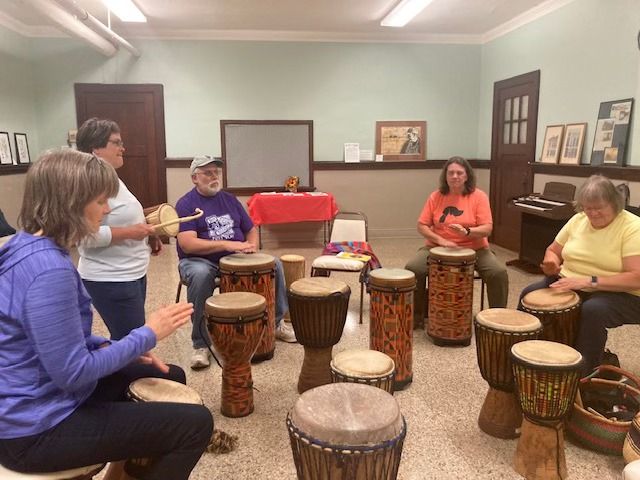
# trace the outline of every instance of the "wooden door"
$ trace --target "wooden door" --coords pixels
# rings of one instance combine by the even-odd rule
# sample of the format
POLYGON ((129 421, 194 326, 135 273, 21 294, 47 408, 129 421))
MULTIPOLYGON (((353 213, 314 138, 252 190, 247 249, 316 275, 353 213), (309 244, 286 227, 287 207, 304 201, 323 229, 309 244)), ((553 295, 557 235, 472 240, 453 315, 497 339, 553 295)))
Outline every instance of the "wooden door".
POLYGON ((124 165, 116 171, 119 176, 144 207, 156 205, 167 201, 166 173, 165 160, 166 155, 163 90, 162 85, 152 84, 129 85, 125 84, 75 84, 77 119, 78 126, 91 117, 108 118, 118 123, 125 146, 124 165))
POLYGON ((494 224, 492 242, 517 252, 520 247, 521 221, 521 213, 508 204, 513 197, 532 192, 533 184, 533 177, 530 163, 534 162, 536 143, 538 100, 540 70, 494 83, 491 184, 491 200, 494 224))

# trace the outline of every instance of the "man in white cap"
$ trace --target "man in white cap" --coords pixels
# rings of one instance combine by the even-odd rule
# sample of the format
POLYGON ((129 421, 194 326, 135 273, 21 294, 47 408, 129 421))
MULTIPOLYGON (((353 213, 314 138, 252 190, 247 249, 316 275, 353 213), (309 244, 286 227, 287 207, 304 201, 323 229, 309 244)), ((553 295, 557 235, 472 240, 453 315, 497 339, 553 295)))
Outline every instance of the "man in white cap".
MULTIPOLYGON (((210 363, 207 345, 211 344, 203 318, 205 301, 213 294, 214 279, 218 276, 218 264, 221 257, 234 253, 252 253, 257 251, 258 241, 258 233, 246 211, 234 195, 222 190, 222 169, 225 163, 219 158, 206 155, 194 157, 190 168, 192 181, 195 187, 177 201, 176 209, 180 217, 192 215, 196 207, 205 212, 200 218, 180 224, 180 232, 177 237, 177 246, 180 275, 187 285, 187 293, 188 301, 193 303, 194 311, 192 318, 192 340, 194 351, 191 361, 191 368, 196 369, 208 367, 210 363)), ((276 258, 276 338, 288 342, 297 342, 293 330, 282 318, 288 310, 285 282, 281 264, 276 258)))

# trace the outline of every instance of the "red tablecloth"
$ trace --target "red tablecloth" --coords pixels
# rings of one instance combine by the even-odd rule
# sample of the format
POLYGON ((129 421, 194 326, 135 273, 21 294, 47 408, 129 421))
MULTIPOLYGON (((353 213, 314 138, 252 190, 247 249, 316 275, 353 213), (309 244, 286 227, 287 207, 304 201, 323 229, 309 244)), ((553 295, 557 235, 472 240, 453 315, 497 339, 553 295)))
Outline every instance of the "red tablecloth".
POLYGON ((249 199, 248 204, 249 215, 256 226, 267 224, 287 223, 307 221, 327 221, 332 219, 336 214, 338 210, 334 197, 329 193, 321 193, 279 193, 255 194, 249 199))

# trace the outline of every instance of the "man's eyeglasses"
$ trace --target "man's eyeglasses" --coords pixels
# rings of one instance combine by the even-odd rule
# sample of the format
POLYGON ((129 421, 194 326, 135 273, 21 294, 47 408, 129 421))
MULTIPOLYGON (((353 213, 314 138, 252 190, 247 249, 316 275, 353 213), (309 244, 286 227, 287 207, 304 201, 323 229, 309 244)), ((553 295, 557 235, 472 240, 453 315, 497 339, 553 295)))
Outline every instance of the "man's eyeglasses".
POLYGON ((118 147, 124 147, 124 142, 121 140, 108 140, 108 144, 109 143, 116 145, 118 147))
POLYGON ((222 169, 218 168, 216 169, 206 170, 204 171, 200 170, 195 172, 196 174, 200 174, 206 176, 204 177, 212 178, 220 176, 222 169))

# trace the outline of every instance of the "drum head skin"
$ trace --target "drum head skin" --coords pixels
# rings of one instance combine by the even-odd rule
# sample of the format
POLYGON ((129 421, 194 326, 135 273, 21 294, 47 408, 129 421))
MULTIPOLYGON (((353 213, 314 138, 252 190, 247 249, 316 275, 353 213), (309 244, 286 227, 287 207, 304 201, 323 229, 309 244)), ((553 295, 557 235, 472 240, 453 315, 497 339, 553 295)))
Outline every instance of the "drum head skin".
POLYGON ((238 253, 223 256, 219 262, 220 269, 231 271, 247 271, 252 272, 258 270, 275 269, 275 259, 273 256, 263 253, 252 253, 250 254, 238 253))
POLYGON ((522 300, 522 305, 526 308, 532 310, 556 311, 573 307, 580 302, 579 296, 573 291, 560 290, 552 288, 544 288, 527 293, 522 300))
POLYGON ((290 254, 285 254, 280 257, 281 262, 288 263, 305 263, 305 257, 301 256, 302 255, 290 254))
POLYGON ((538 318, 533 315, 523 312, 515 310, 503 308, 492 308, 478 312, 475 318, 477 323, 491 329, 506 332, 522 333, 523 332, 533 332, 542 328, 542 325, 538 318))
POLYGON ((212 296, 208 298, 205 304, 205 309, 207 314, 214 317, 234 319, 233 318, 254 316, 264 312, 266 308, 266 299, 261 295, 249 292, 229 292, 212 296))
POLYGON ((296 281, 291 284, 290 288, 290 292, 300 296, 309 297, 327 297, 333 294, 340 293, 346 294, 351 290, 345 282, 327 277, 311 277, 309 278, 303 278, 296 281))
POLYGON ((379 268, 370 271, 369 278, 370 285, 380 286, 401 287, 411 287, 415 286, 416 281, 414 273, 408 270, 396 268, 379 268))
POLYGON ((292 423, 307 436, 333 445, 348 445, 357 446, 376 445, 396 437, 403 431, 403 421, 397 401, 391 394, 373 386, 351 383, 334 383, 317 387, 307 391, 298 398, 290 414, 292 423))
POLYGON ((167 402, 193 404, 203 404, 202 398, 195 390, 181 383, 161 378, 142 378, 131 383, 129 387, 129 394, 133 400, 141 402, 167 402))
POLYGON ((468 261, 475 260, 476 254, 473 249, 465 248, 434 247, 429 250, 429 256, 435 259, 455 261, 468 261))
MULTIPOLYGON (((168 204, 162 204, 159 209, 159 224, 178 219, 179 217, 174 207, 168 204)), ((176 224, 169 225, 162 228, 167 235, 174 237, 178 235, 179 231, 179 223, 174 223, 176 224)))
POLYGON ((512 346, 511 351, 514 357, 528 364, 540 366, 567 367, 571 367, 580 364, 582 360, 582 356, 578 351, 567 345, 559 343, 542 340, 528 340, 516 344, 512 346))
POLYGON ((394 361, 387 355, 381 352, 375 350, 361 349, 355 349, 353 350, 347 350, 336 354, 331 363, 331 368, 344 375, 352 377, 365 378, 373 378, 390 375, 394 371, 395 367, 394 361))

